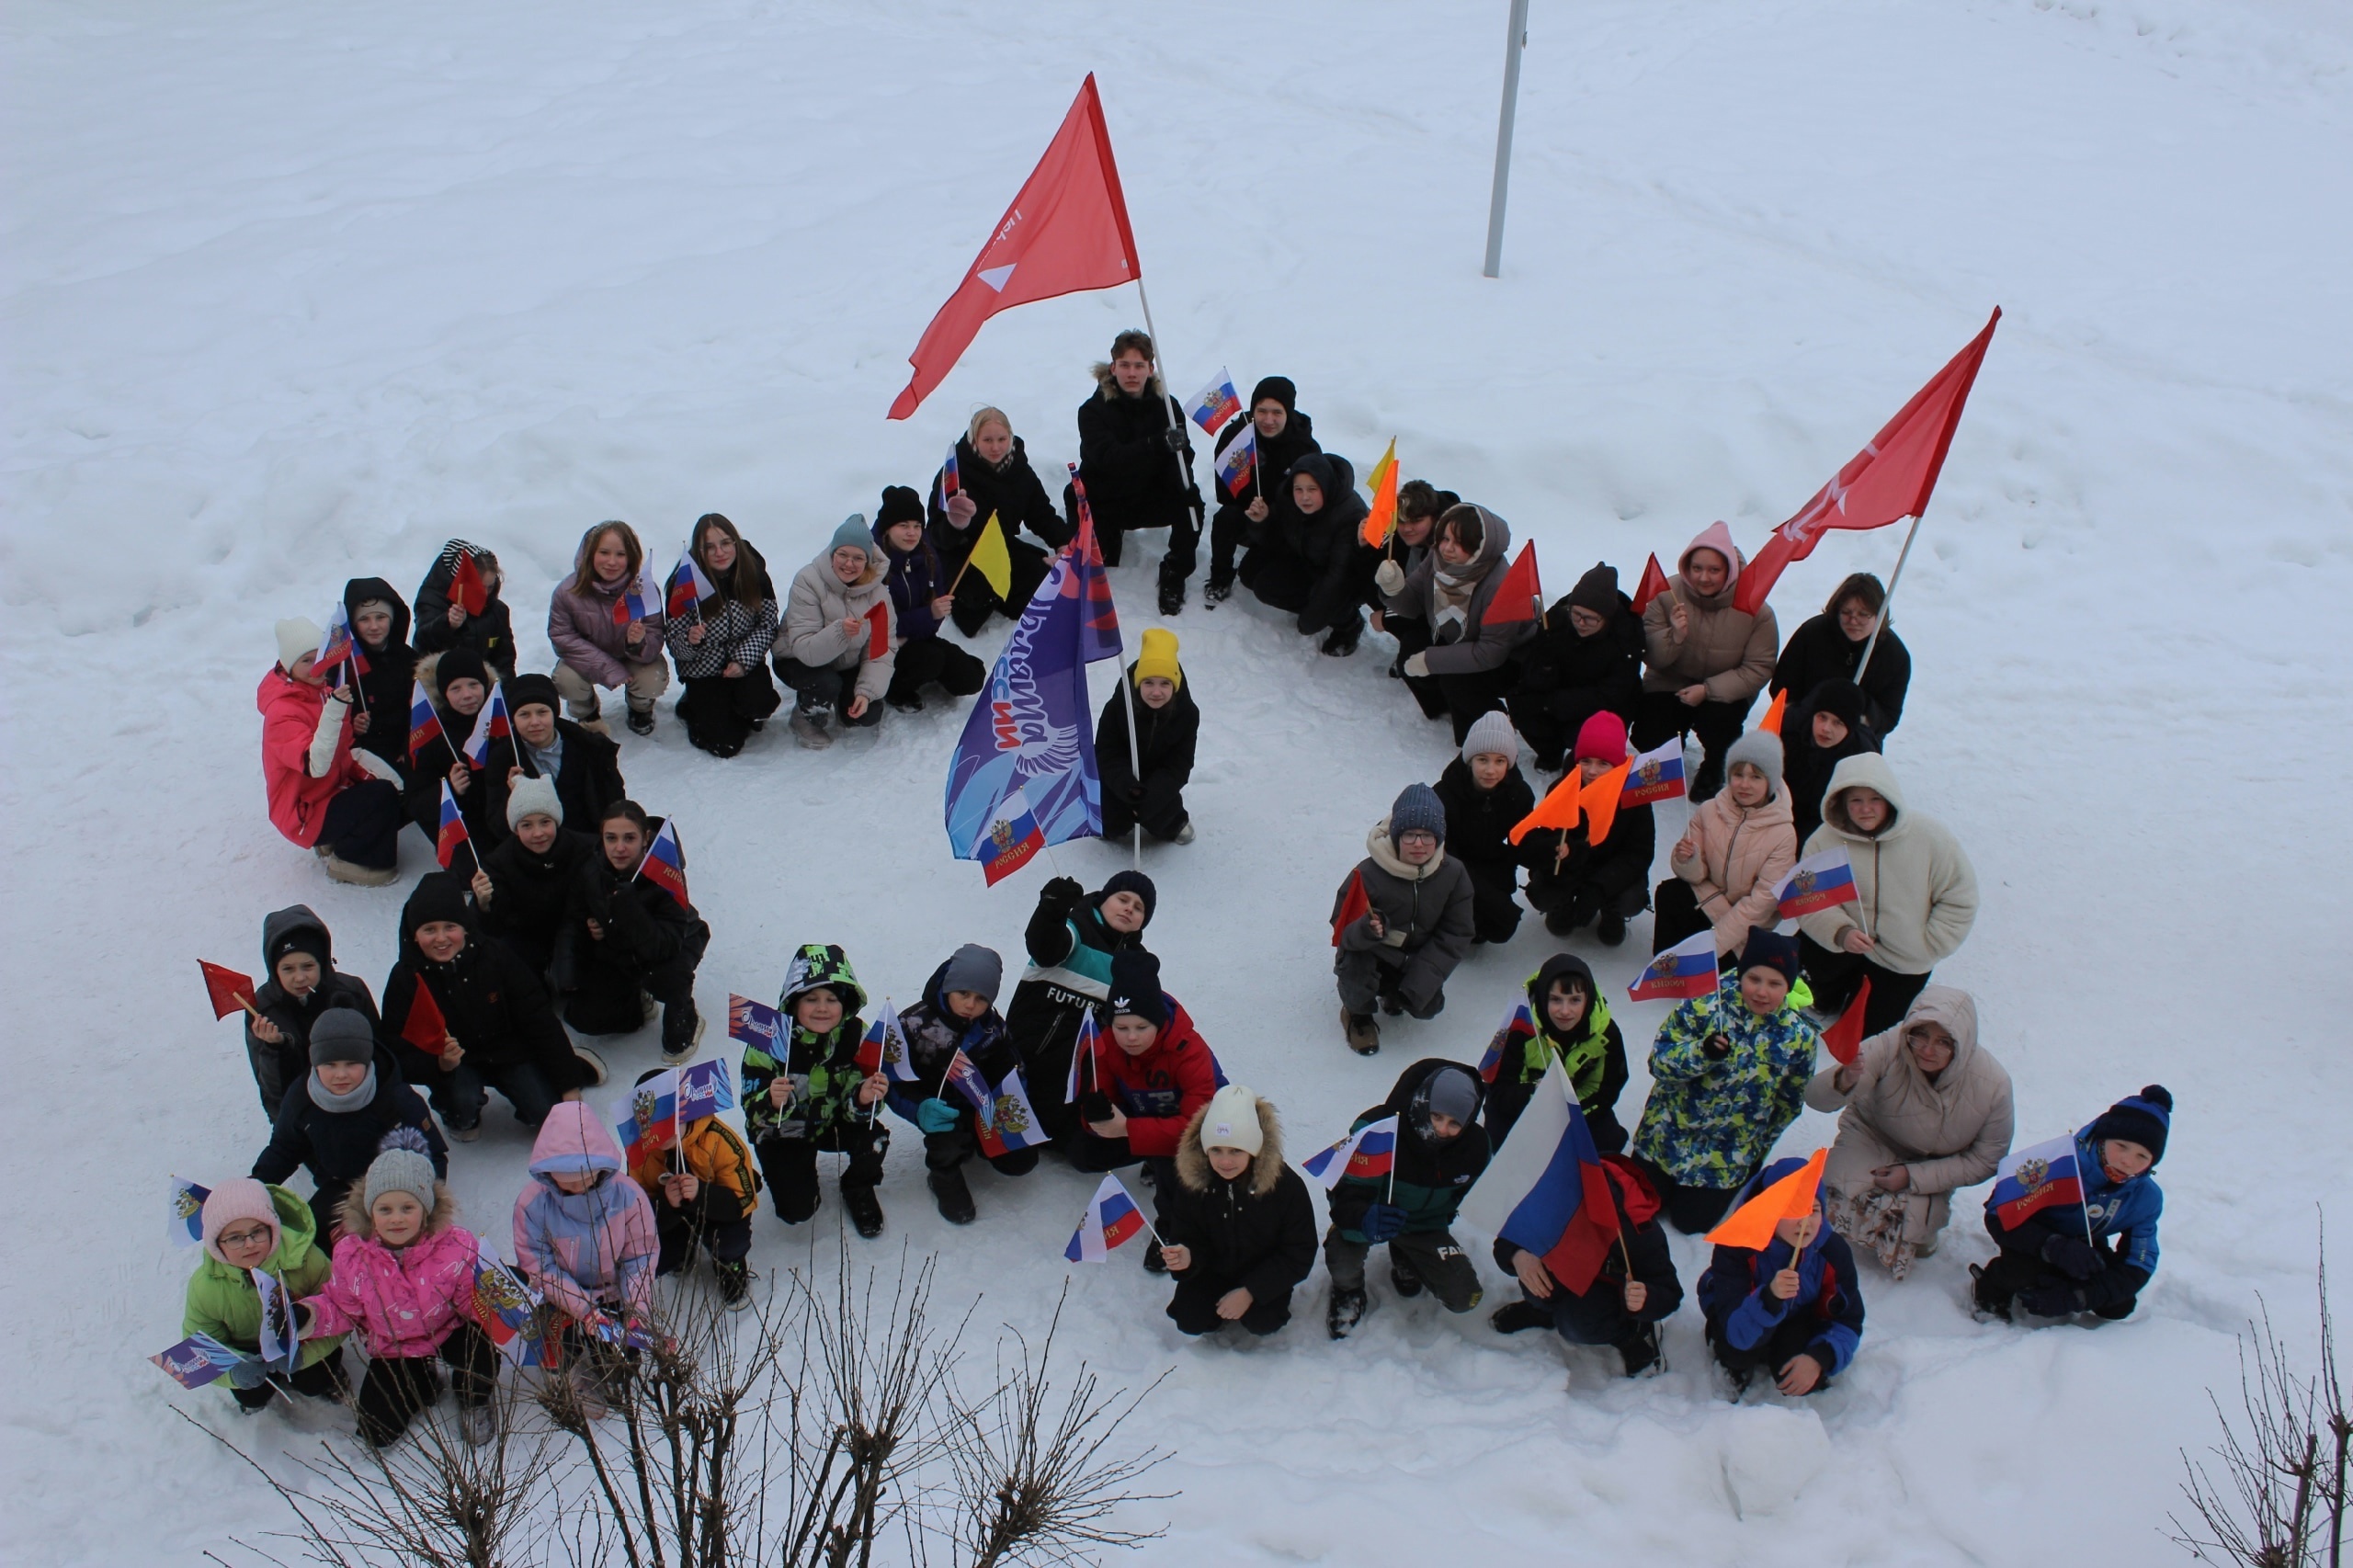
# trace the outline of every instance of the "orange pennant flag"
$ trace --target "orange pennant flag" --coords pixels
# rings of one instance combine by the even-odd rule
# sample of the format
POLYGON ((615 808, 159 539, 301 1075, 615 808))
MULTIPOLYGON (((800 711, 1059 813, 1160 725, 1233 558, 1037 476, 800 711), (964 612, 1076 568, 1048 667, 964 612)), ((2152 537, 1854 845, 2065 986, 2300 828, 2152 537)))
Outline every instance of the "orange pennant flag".
POLYGON ((1587 826, 1587 842, 1597 845, 1608 837, 1631 767, 1630 757, 1580 790, 1579 801, 1587 826))
POLYGON ((1710 1244, 1760 1251, 1774 1239, 1776 1225, 1784 1219, 1802 1219, 1813 1211, 1828 1150, 1818 1148, 1802 1167, 1773 1183, 1733 1212, 1706 1236, 1710 1244))
POLYGON ((1529 832, 1543 828, 1557 828, 1564 831, 1574 826, 1579 819, 1579 802, 1583 786, 1581 775, 1573 764, 1569 770, 1528 815, 1513 827, 1507 835, 1509 842, 1517 846, 1529 832))
POLYGON ((1776 694, 1759 725, 1759 730, 1779 736, 1786 710, 1789 688, 1785 687, 1776 694))
POLYGON ((1395 523, 1398 497, 1398 470, 1395 459, 1395 442, 1392 437, 1386 453, 1377 465, 1371 477, 1372 503, 1359 537, 1368 548, 1381 549, 1386 546, 1395 523))

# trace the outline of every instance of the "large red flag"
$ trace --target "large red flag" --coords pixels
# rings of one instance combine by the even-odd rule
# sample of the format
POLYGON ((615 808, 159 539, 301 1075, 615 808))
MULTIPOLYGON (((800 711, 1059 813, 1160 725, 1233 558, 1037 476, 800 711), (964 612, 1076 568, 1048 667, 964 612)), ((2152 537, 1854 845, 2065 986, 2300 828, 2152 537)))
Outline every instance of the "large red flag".
POLYGON ((1537 620, 1541 613, 1541 588, 1532 540, 1528 540, 1507 570, 1482 616, 1483 625, 1537 620))
POLYGON ((1876 528, 1921 513, 1931 495, 1976 375, 2002 312, 1998 306, 1981 333, 1923 387, 1875 437, 1792 517, 1779 528, 1743 570, 1735 591, 1734 608, 1752 615, 1759 608, 1786 564, 1807 558, 1825 530, 1876 528))
POLYGON ((889 412, 892 419, 907 418, 945 378, 988 317, 1012 306, 1075 292, 1113 287, 1140 278, 1140 265, 1095 79, 1090 73, 1054 139, 954 292, 932 320, 909 359, 915 372, 889 412))

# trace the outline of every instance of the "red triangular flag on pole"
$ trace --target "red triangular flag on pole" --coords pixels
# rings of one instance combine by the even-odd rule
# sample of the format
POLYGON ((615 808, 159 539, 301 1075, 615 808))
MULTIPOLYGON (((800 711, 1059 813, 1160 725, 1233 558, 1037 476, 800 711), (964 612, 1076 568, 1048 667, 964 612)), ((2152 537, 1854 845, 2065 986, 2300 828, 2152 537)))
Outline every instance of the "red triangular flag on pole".
POLYGON ((881 659, 890 652, 890 608, 887 599, 875 603, 865 615, 870 632, 868 653, 869 659, 881 659))
POLYGON ((1347 926, 1370 913, 1371 904, 1359 869, 1353 872, 1333 919, 1332 947, 1339 948, 1342 933, 1347 926))
POLYGON ((1742 571, 1734 594, 1734 608, 1754 615, 1788 563, 1807 558, 1825 530, 1875 528, 1922 513, 1930 496, 2001 312, 1997 307, 1981 333, 1923 387, 1873 438, 1790 519, 1779 527, 1742 571))
POLYGON ((1851 1002, 1828 1029, 1823 1032, 1822 1040, 1826 1050, 1841 1064, 1851 1064, 1858 1057, 1864 1032, 1864 1018, 1870 994, 1870 979, 1866 974, 1851 1002))
POLYGON ((199 960, 199 965, 216 1021, 239 1012, 251 1010, 256 983, 250 977, 228 968, 199 960))
POLYGON ((489 591, 471 551, 461 549, 452 573, 449 589, 449 597, 470 616, 480 615, 486 608, 489 591))
POLYGON ((1655 552, 1651 552, 1632 598, 1633 613, 1639 617, 1645 611, 1649 604, 1668 587, 1668 579, 1662 568, 1655 552))
POLYGON ((988 317, 1009 307, 1074 292, 1114 287, 1140 278, 1140 265, 1095 79, 1090 73, 1056 135, 954 292, 932 320, 909 359, 915 372, 889 412, 892 419, 907 418, 945 378, 988 317))
POLYGON ((401 1038, 429 1054, 438 1056, 445 1050, 449 1035, 446 1020, 433 995, 422 978, 415 979, 413 997, 400 1032, 401 1038))
POLYGON ((1508 569, 1482 616, 1483 624, 1499 624, 1536 620, 1541 608, 1541 590, 1533 542, 1529 540, 1508 569))
POLYGON ((1776 693, 1758 727, 1761 731, 1780 736, 1785 717, 1789 689, 1785 687, 1780 691, 1776 693))

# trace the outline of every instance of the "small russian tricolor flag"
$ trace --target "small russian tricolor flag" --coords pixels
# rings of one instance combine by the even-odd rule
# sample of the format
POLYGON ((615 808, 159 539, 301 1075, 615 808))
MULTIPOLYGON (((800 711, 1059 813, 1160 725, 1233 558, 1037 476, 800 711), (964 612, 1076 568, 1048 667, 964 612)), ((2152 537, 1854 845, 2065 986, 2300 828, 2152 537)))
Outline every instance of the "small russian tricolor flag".
POLYGON ((941 509, 945 512, 948 500, 961 492, 960 465, 956 445, 951 442, 942 466, 939 483, 941 509))
POLYGON ((1635 756, 1619 801, 1621 809, 1686 795, 1682 737, 1675 736, 1656 749, 1635 756))
POLYGON ((1368 1123, 1302 1163, 1303 1171, 1319 1181, 1329 1191, 1343 1176, 1377 1177, 1387 1175, 1392 1166, 1399 1118, 1392 1115, 1368 1123))
POLYGON ((1776 888, 1778 919, 1794 919, 1845 903, 1857 902, 1859 897, 1847 851, 1842 844, 1801 860, 1776 888))
POLYGON ((1713 931, 1710 927, 1656 955, 1630 987, 1629 994, 1632 1000, 1684 999, 1711 994, 1719 988, 1719 974, 1713 931))
POLYGON ((637 873, 665 891, 683 908, 691 909, 683 866, 683 853, 675 830, 675 818, 665 818, 641 862, 637 873))
POLYGON ((313 657, 313 672, 324 672, 352 654, 354 642, 346 606, 338 601, 332 608, 313 657))
POLYGON ((501 682, 494 681, 469 737, 462 748, 462 754, 471 767, 478 769, 487 766, 490 747, 494 741, 509 738, 512 733, 511 722, 501 682))
POLYGON ((444 732, 438 714, 420 680, 413 682, 408 750, 412 762, 434 741, 444 737, 444 732))
POLYGON ((1229 495, 1238 495, 1243 486, 1249 482, 1256 461, 1255 427, 1245 426, 1235 438, 1216 454, 1214 464, 1218 479, 1222 483, 1229 495))
POLYGON ((1537 1031, 1529 1003, 1524 999, 1518 1003, 1504 1023, 1492 1037, 1477 1068, 1480 1077, 1488 1084, 1495 1083, 1506 1054, 1520 1042, 1533 1037, 1537 1031))
POLYGON ((2075 1138, 2063 1135, 2012 1153, 1998 1163, 1995 1185, 1986 1201, 1986 1209, 1997 1216, 2006 1229, 2014 1229, 2040 1210, 2058 1204, 2082 1204, 2084 1194, 2075 1138))
POLYGON ((632 620, 646 619, 661 613, 665 597, 653 575, 650 562, 642 562, 637 578, 615 602, 612 618, 617 625, 626 625, 632 620))
POLYGON ((1026 793, 1018 788, 1002 801, 992 823, 979 843, 979 858, 987 884, 991 886, 1019 870, 1046 846, 1045 835, 1026 801, 1026 793))
POLYGON ((1097 1263, 1105 1262, 1111 1252, 1148 1226, 1145 1220, 1116 1175, 1105 1175, 1065 1250, 1065 1258, 1072 1262, 1097 1263))
POLYGON ((1188 415, 1209 435, 1215 436, 1230 419, 1244 411, 1228 370, 1222 368, 1215 378, 1194 395, 1186 407, 1188 415))
POLYGON ((462 844, 471 847, 470 834, 449 782, 445 778, 440 784, 440 809, 435 847, 438 861, 445 870, 450 868, 459 846, 462 844))
POLYGON ((699 610, 699 602, 716 596, 717 590, 690 551, 682 554, 673 570, 668 582, 665 604, 666 613, 672 617, 682 616, 691 609, 699 610))

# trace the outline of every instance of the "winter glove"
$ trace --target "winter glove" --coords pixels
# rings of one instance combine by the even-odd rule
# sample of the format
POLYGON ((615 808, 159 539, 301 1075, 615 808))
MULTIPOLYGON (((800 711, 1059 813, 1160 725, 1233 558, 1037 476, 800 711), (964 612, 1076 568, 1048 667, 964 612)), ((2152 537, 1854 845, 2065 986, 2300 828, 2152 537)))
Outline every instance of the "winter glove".
POLYGON ((1113 1108, 1108 1095, 1098 1091, 1090 1091, 1080 1096, 1081 1121, 1091 1124, 1110 1120, 1113 1108))
POLYGON ((1387 1203, 1375 1203, 1369 1208, 1359 1223, 1359 1231, 1372 1243, 1387 1243, 1404 1233, 1407 1216, 1402 1208, 1387 1203))
POLYGON ((2065 1317, 2082 1310, 2081 1292, 2072 1286, 2052 1284, 2038 1287, 2019 1292, 2017 1301, 2028 1312, 2045 1317, 2065 1317))
POLYGON ((258 1357, 247 1357, 240 1359, 226 1374, 228 1381, 233 1389, 248 1392, 263 1388, 268 1381, 268 1364, 258 1357))
POLYGON ((1408 677, 1418 678, 1427 677, 1430 673, 1425 653, 1416 653, 1405 660, 1403 667, 1404 673, 1408 677))
POLYGON ((2041 1259, 2076 1282, 2086 1281, 2101 1271, 2104 1265, 2100 1255, 2086 1240, 2065 1234, 2054 1234, 2046 1238, 2040 1249, 2041 1259))
POLYGON ((1077 880, 1060 876, 1050 881, 1040 892, 1040 906, 1066 915, 1085 898, 1085 888, 1077 880))
POLYGON ((307 772, 312 778, 325 778, 329 773, 349 708, 340 698, 330 696, 323 704, 317 725, 307 754, 307 772))
POLYGON ((918 1107, 915 1119, 920 1130, 926 1134, 942 1134, 951 1131, 959 1122, 959 1112, 955 1107, 938 1097, 926 1098, 918 1107))
POLYGON ((1405 581, 1405 574, 1401 564, 1392 559, 1383 561, 1375 572, 1375 584, 1384 595, 1394 597, 1402 588, 1405 581))
POLYGON ((1171 426, 1163 432, 1163 438, 1165 445, 1172 452, 1184 452, 1188 445, 1186 433, 1181 426, 1171 426))
POLYGON ((373 778, 402 786, 406 782, 394 766, 374 753, 364 749, 354 749, 351 759, 373 778))

